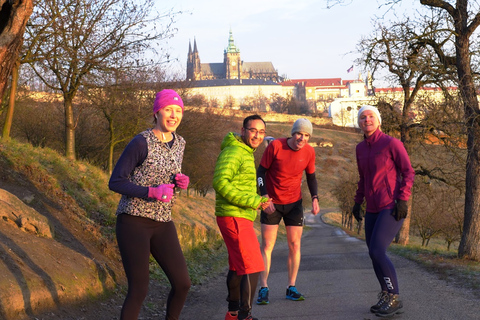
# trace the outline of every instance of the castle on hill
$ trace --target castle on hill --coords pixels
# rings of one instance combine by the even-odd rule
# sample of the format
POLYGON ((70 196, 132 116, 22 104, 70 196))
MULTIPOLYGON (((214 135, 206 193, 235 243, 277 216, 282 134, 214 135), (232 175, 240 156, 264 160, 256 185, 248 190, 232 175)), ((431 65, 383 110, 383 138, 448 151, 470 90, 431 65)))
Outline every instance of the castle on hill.
POLYGON ((190 42, 189 47, 187 63, 186 76, 187 81, 215 80, 224 79, 242 80, 243 79, 252 79, 277 82, 281 82, 278 73, 271 62, 245 62, 241 60, 240 49, 235 45, 232 32, 230 29, 228 45, 224 52, 224 57, 223 62, 217 63, 201 63, 199 52, 197 47, 196 38, 194 41, 193 50, 190 42))

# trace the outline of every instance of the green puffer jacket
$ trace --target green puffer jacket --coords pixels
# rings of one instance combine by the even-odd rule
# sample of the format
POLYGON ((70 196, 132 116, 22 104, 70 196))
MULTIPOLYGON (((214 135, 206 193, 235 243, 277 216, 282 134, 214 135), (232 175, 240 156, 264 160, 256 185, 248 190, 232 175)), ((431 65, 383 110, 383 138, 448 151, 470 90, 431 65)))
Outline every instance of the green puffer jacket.
POLYGON ((216 216, 222 216, 241 217, 253 221, 256 219, 258 204, 268 201, 268 198, 262 197, 257 194, 256 181, 256 171, 253 153, 255 150, 245 144, 239 135, 231 132, 225 136, 221 146, 221 152, 217 159, 213 181, 213 187, 216 192, 216 199, 215 212, 216 216))

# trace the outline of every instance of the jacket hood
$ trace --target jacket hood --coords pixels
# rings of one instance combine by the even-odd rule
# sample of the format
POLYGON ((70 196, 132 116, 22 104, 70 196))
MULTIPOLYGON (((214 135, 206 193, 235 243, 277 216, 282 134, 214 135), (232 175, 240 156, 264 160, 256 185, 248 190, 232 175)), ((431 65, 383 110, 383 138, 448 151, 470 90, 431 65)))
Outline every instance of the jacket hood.
POLYGON ((252 153, 257 149, 254 149, 244 143, 240 135, 236 133, 230 132, 224 137, 224 138, 221 145, 221 151, 225 148, 230 146, 234 146, 239 147, 244 149, 250 153, 252 153))

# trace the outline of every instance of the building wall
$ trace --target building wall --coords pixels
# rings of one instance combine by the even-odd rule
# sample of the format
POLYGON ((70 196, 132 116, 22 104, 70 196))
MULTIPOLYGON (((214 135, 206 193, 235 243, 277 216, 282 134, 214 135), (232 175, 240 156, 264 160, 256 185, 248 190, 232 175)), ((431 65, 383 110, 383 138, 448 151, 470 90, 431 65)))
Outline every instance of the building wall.
MULTIPOLYGON (((371 95, 361 94, 356 91, 349 91, 354 93, 352 96, 344 98, 338 98, 330 103, 328 112, 334 125, 345 127, 358 127, 357 118, 358 110, 364 105, 377 105, 380 99, 384 99, 388 101, 397 101, 399 106, 403 106, 403 102, 404 94, 402 88, 381 88, 379 89, 375 89, 375 95, 371 95)), ((444 101, 444 94, 439 88, 425 88, 420 90, 417 95, 417 99, 429 99, 429 101, 444 101)), ((417 113, 415 105, 412 106, 413 117, 421 117, 421 114, 417 113)), ((449 89, 453 95, 457 92, 456 88, 449 88, 449 89)))
MULTIPOLYGON (((293 124, 299 118, 308 118, 313 125, 324 126, 332 124, 330 118, 320 117, 314 117, 310 116, 289 114, 269 113, 260 113, 263 119, 267 122, 267 127, 269 122, 273 122, 286 123, 293 124)), ((236 110, 210 110, 214 113, 221 113, 222 115, 233 116, 239 119, 243 119, 248 116, 252 114, 252 113, 248 111, 236 110)), ((205 112, 206 108, 202 107, 194 107, 186 106, 187 109, 192 109, 201 112, 205 112)), ((289 136, 291 132, 285 132, 285 136, 289 136)))
MULTIPOLYGON (((278 94, 285 98, 290 94, 291 96, 292 94, 293 87, 285 87, 278 85, 237 85, 233 86, 223 86, 201 87, 195 87, 188 90, 191 95, 202 95, 209 99, 216 99, 219 103, 221 107, 225 106, 232 97, 235 101, 234 108, 238 109, 244 100, 249 97, 264 96, 268 98, 273 94, 278 94)), ((265 112, 269 110, 261 110, 265 112)))
POLYGON ((328 115, 331 119, 333 124, 337 126, 346 127, 358 127, 357 121, 357 117, 358 111, 362 105, 375 105, 376 101, 375 97, 354 97, 350 98, 338 98, 333 101, 329 106, 328 111, 328 115))

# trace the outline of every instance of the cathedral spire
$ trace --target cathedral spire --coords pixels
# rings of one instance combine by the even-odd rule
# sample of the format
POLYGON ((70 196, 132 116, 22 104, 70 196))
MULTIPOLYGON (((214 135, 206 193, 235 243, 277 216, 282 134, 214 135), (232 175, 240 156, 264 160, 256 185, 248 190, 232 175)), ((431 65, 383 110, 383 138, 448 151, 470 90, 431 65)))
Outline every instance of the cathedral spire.
POLYGON ((230 28, 229 35, 229 42, 228 46, 225 50, 225 53, 236 53, 241 51, 235 46, 234 41, 232 30, 230 28))
POLYGON ((196 38, 194 38, 193 50, 192 52, 192 47, 190 39, 189 42, 189 50, 187 62, 186 78, 188 81, 199 80, 199 79, 201 72, 201 64, 198 51, 196 42, 196 38))

